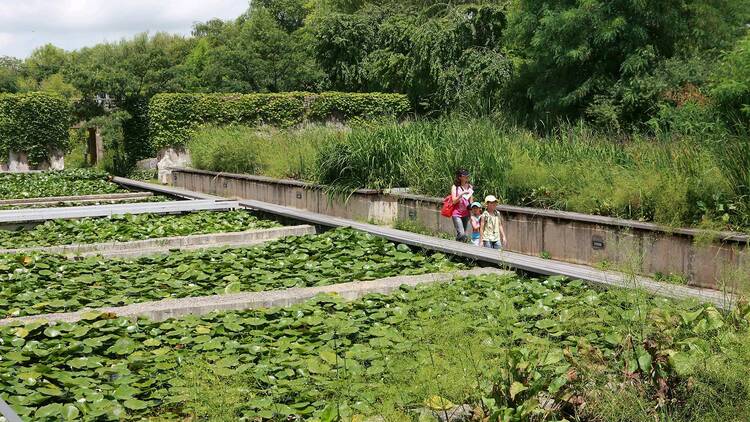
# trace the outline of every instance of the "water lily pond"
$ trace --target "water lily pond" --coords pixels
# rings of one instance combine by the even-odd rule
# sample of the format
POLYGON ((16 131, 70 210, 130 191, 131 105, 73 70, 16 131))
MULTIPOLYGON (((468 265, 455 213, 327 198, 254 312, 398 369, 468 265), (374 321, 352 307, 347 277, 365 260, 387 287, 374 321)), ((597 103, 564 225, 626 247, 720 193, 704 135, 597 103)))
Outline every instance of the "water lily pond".
POLYGON ((481 276, 448 284, 401 290, 391 296, 373 295, 348 303, 326 296, 289 308, 221 313, 157 322, 119 318, 92 313, 79 323, 33 324, 0 328, 0 392, 28 420, 303 420, 432 420, 461 406, 481 420, 614 420, 625 412, 631 421, 660 417, 683 421, 702 414, 705 420, 747 420, 749 385, 744 374, 749 361, 746 307, 724 316, 712 307, 648 297, 635 291, 593 291, 582 284, 558 278, 531 280, 517 277, 481 276))
MULTIPOLYGON (((730 313, 692 302, 676 302, 634 290, 596 290, 580 282, 557 277, 532 279, 519 275, 489 275, 461 279, 450 283, 401 289, 390 295, 372 294, 349 303, 336 296, 322 296, 291 307, 190 316, 158 322, 91 311, 78 323, 14 323, 0 327, 0 394, 24 420, 45 421, 320 421, 638 421, 750 421, 750 381, 746 375, 750 362, 750 306, 742 300, 730 313)), ((474 265, 442 254, 422 251, 349 229, 337 229, 314 235, 290 236, 253 247, 208 249, 128 258, 87 257, 75 259, 39 252, 0 255, 0 319, 176 298, 318 286, 403 275, 437 273, 469 268, 474 265)), ((148 215, 49 221, 31 228, 0 232, 0 249, 134 240, 279 227, 279 223, 239 210, 226 212, 196 212, 179 215, 148 215)), ((50 196, 115 192, 120 189, 95 170, 4 177, 0 197, 50 196)))
POLYGON ((404 245, 398 246, 383 239, 348 229, 339 229, 319 235, 291 236, 256 247, 177 252, 134 259, 117 259, 95 256, 73 261, 63 256, 40 253, 0 255, 0 318, 79 310, 86 307, 116 306, 169 298, 192 297, 246 291, 257 291, 326 285, 359 280, 371 280, 390 276, 432 273, 465 268, 464 264, 453 262, 444 255, 412 251, 404 245))
POLYGON ((0 199, 32 198, 120 193, 127 192, 127 190, 110 181, 107 172, 91 169, 71 169, 62 171, 53 171, 34 173, 0 173, 0 199))
POLYGON ((114 216, 107 218, 84 218, 72 220, 50 220, 30 228, 22 227, 15 230, 0 230, 0 248, 20 248, 29 247, 128 241, 165 237, 242 231, 277 227, 281 225, 271 220, 259 219, 250 212, 241 210, 219 212, 215 211, 198 211, 178 215, 146 214, 114 216))

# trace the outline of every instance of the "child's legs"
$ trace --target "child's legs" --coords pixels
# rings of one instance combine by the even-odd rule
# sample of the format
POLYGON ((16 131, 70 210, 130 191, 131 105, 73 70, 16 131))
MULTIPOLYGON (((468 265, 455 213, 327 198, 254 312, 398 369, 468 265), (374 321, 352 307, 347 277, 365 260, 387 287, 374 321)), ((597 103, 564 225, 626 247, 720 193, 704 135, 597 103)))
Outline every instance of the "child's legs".
POLYGON ((477 246, 481 246, 480 243, 480 239, 478 238, 472 238, 471 243, 477 246))
POLYGON ((500 249, 500 242, 498 241, 484 241, 484 247, 495 249, 500 249))

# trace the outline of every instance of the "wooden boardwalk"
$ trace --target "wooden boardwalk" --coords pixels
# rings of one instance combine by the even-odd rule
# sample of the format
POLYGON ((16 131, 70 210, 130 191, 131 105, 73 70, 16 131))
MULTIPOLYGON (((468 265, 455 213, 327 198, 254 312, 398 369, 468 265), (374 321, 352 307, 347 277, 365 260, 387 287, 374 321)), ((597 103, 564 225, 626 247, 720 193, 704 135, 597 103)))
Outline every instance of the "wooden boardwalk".
MULTIPOLYGON (((388 227, 369 224, 253 200, 240 200, 240 206, 288 219, 324 227, 348 227, 386 238, 391 241, 429 250, 455 255, 470 260, 510 269, 521 270, 532 274, 547 275, 560 275, 584 281, 592 285, 608 288, 639 288, 653 294, 680 300, 696 300, 700 302, 712 304, 721 309, 730 309, 737 300, 732 294, 709 289, 661 283, 647 277, 597 269, 592 267, 505 251, 501 252, 464 243, 398 230, 388 227)), ((122 178, 113 178, 114 182, 133 189, 148 190, 158 193, 191 199, 220 199, 217 196, 122 178)))
POLYGON ((511 252, 494 250, 475 246, 470 244, 428 236, 377 225, 367 224, 293 208, 252 200, 240 200, 239 204, 251 209, 315 225, 329 227, 348 227, 386 238, 391 241, 425 249, 456 255, 466 259, 542 275, 560 275, 584 281, 594 285, 609 288, 639 288, 651 293, 679 300, 692 299, 712 304, 722 309, 730 309, 736 299, 732 295, 714 290, 655 282, 652 278, 612 271, 601 270, 588 266, 574 264, 511 252))
POLYGON ((104 205, 97 205, 57 208, 40 208, 5 210, 0 211, 0 224, 21 224, 34 223, 57 219, 75 219, 89 217, 107 217, 115 215, 157 213, 163 214, 167 213, 212 210, 229 210, 238 208, 238 202, 225 200, 220 201, 212 200, 175 201, 167 202, 135 203, 104 205))
POLYGON ((147 182, 139 181, 121 177, 113 177, 111 181, 130 190, 150 191, 156 193, 162 194, 185 199, 226 200, 226 198, 222 197, 184 189, 166 186, 147 182))

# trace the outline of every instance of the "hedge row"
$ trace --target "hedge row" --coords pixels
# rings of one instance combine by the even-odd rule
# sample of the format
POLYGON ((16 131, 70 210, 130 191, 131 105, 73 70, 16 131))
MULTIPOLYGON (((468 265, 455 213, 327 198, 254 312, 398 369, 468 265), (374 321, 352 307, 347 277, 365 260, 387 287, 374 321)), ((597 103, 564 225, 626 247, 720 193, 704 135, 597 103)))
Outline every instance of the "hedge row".
POLYGON ((299 92, 272 94, 157 94, 151 100, 149 106, 150 132, 153 145, 157 150, 165 147, 184 145, 199 126, 205 124, 244 124, 249 125, 266 124, 284 127, 292 126, 305 121, 325 121, 329 119, 346 120, 356 118, 368 118, 384 116, 399 117, 410 111, 411 105, 405 95, 380 93, 346 93, 330 92, 318 94, 299 92))
POLYGON ((19 94, 0 94, 0 161, 6 160, 10 151, 23 152, 27 154, 31 164, 38 164, 47 159, 50 151, 55 150, 66 150, 68 146, 70 117, 69 105, 63 97, 51 94, 34 92, 19 94))

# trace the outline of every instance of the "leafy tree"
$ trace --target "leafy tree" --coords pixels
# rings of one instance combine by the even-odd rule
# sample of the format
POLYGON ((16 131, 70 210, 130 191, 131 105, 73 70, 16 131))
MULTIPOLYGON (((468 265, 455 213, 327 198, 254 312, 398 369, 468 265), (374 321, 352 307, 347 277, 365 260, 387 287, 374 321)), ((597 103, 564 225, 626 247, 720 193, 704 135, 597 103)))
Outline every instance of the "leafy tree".
POLYGON ((66 82, 60 73, 56 73, 39 82, 36 81, 32 78, 24 78, 19 81, 19 92, 31 92, 38 91, 57 94, 66 99, 71 106, 81 100, 81 92, 74 86, 66 82))
POLYGON ((55 74, 60 73, 68 64, 70 60, 70 55, 64 50, 51 44, 47 44, 34 50, 30 56, 26 59, 25 63, 26 75, 37 81, 41 81, 55 74))
POLYGON ((5 56, 0 56, 0 93, 14 93, 18 91, 18 85, 17 81, 21 74, 23 65, 22 61, 13 57, 5 56))
POLYGON ((735 48, 726 55, 717 67, 712 82, 711 95, 722 114, 729 122, 750 131, 750 33, 738 42, 735 48))
POLYGON ((367 77, 363 64, 367 55, 376 48, 376 33, 380 20, 379 14, 371 13, 346 14, 342 13, 333 13, 322 17, 316 22, 315 37, 315 51, 317 60, 327 74, 333 89, 345 91, 358 91, 365 90, 367 86, 367 77))
POLYGON ((427 2, 410 2, 406 4, 396 3, 379 6, 367 5, 353 13, 329 13, 316 17, 316 58, 326 72, 335 90, 368 90, 405 92, 425 111, 453 110, 457 108, 470 109, 475 112, 485 112, 501 103, 501 91, 512 75, 513 64, 504 47, 504 32, 507 26, 505 5, 499 4, 464 4, 455 5, 427 2))
POLYGON ((192 91, 255 92, 274 92, 294 90, 316 90, 322 75, 308 46, 310 45, 308 32, 303 27, 290 33, 281 27, 270 10, 259 6, 251 9, 244 15, 232 22, 211 21, 195 26, 194 34, 199 37, 188 56, 184 67, 185 83, 192 91), (190 75, 199 75, 196 79, 190 75))
POLYGON ((253 7, 264 9, 274 18, 279 27, 289 33, 293 32, 303 26, 305 17, 307 16, 308 11, 303 1, 299 0, 254 0, 253 7))
POLYGON ((730 24, 711 32, 704 22, 723 18, 732 23, 733 2, 729 0, 655 0, 651 1, 605 0, 578 1, 520 0, 512 26, 516 43, 516 52, 524 58, 515 90, 528 103, 536 118, 544 120, 560 117, 588 116, 603 125, 619 126, 621 122, 639 122, 655 110, 655 103, 660 97, 643 80, 652 77, 665 60, 682 57, 730 39, 737 28, 730 24))
POLYGON ((158 33, 153 36, 143 33, 129 40, 125 40, 115 43, 103 43, 73 53, 73 64, 67 68, 66 74, 81 91, 89 96, 105 94, 122 101, 131 96, 149 96, 159 92, 180 90, 180 86, 175 82, 177 67, 189 53, 192 41, 176 35, 158 33))

